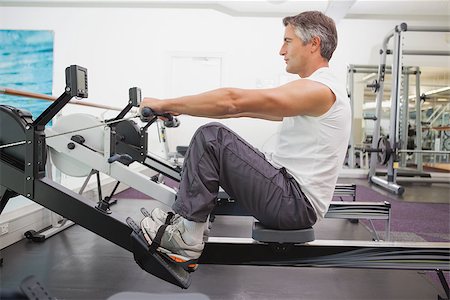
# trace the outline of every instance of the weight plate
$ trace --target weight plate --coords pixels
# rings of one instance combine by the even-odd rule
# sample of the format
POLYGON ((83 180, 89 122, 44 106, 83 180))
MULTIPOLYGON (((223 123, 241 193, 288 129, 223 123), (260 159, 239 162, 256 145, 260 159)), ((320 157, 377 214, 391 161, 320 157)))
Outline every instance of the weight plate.
POLYGON ((392 152, 389 141, 388 141, 386 137, 380 137, 378 141, 378 143, 377 148, 381 151, 377 153, 378 162, 383 165, 387 164, 390 158, 390 156, 392 152))

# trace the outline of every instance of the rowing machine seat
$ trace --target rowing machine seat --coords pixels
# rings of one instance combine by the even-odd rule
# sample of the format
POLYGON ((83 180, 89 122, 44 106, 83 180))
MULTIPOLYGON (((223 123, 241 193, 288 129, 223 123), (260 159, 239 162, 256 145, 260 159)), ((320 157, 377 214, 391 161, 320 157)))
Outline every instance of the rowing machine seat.
POLYGON ((252 238, 257 241, 275 243, 294 243, 298 244, 305 243, 312 241, 315 239, 314 231, 312 227, 304 229, 292 230, 282 230, 270 229, 265 227, 259 222, 255 222, 253 225, 252 234, 252 238))

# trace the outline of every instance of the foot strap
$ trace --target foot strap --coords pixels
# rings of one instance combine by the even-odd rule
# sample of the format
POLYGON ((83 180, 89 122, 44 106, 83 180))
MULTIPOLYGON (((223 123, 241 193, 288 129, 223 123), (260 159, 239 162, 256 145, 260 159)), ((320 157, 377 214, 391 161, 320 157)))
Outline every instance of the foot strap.
POLYGON ((168 212, 167 215, 165 222, 166 225, 169 225, 170 224, 172 220, 175 215, 173 212, 168 212))
POLYGON ((169 224, 165 223, 167 224, 164 224, 159 227, 156 235, 149 247, 149 249, 151 252, 155 252, 159 246, 160 246, 162 237, 166 229, 169 224))
POLYGON ((157 233, 155 237, 152 241, 152 243, 149 248, 150 251, 156 251, 159 246, 160 246, 162 237, 168 225, 170 225, 170 223, 175 214, 172 212, 168 212, 167 215, 165 222, 162 226, 159 227, 157 233))
MULTIPOLYGON (((168 212, 164 224, 170 225, 170 224, 172 220, 175 215, 176 214, 172 212, 168 212)), ((151 214, 144 208, 140 208, 141 212, 145 217, 150 217, 151 219, 151 214)))

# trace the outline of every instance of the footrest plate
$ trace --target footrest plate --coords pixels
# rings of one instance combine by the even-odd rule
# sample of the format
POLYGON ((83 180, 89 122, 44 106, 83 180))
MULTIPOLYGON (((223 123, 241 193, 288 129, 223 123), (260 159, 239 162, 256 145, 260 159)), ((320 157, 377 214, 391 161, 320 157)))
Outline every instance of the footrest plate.
POLYGON ((157 252, 153 252, 149 251, 149 247, 139 227, 131 218, 127 218, 127 223, 133 230, 131 235, 132 243, 132 250, 136 263, 145 271, 159 278, 185 289, 189 287, 191 283, 191 279, 189 273, 179 266, 165 258, 157 252))

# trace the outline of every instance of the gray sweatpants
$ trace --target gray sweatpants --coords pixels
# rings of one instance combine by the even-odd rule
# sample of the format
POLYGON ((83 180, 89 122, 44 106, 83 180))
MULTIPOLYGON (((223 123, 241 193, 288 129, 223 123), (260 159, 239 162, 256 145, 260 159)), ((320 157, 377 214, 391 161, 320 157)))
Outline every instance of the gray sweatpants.
POLYGON ((192 139, 185 158, 180 185, 176 200, 172 208, 177 213, 189 220, 199 222, 205 222, 216 204, 219 185, 234 199, 265 226, 276 229, 299 229, 312 226, 316 221, 317 217, 309 201, 304 195, 295 179, 282 168, 278 169, 268 162, 263 154, 245 141, 230 129, 219 123, 214 122, 204 125, 197 130, 192 139))

